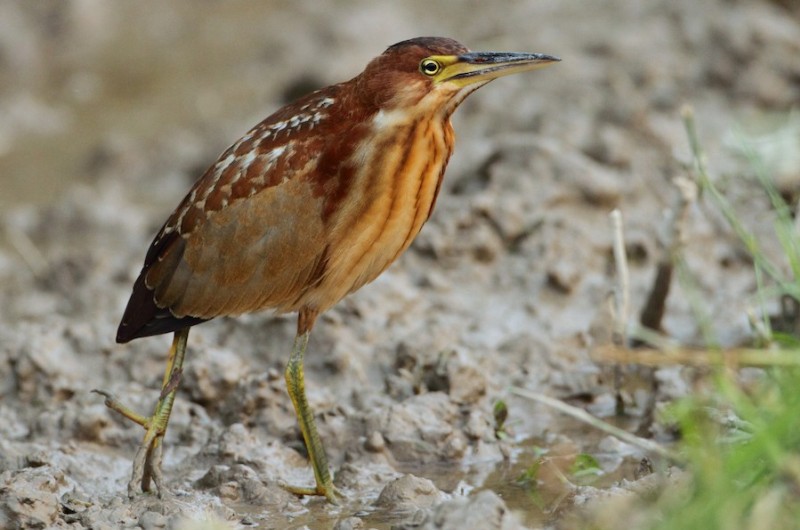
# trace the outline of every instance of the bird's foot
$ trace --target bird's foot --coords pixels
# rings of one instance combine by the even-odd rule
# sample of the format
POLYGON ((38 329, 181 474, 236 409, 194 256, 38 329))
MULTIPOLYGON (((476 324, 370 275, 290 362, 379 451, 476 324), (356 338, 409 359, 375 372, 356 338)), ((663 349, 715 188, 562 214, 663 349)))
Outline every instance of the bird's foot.
POLYGON ((324 496, 330 504, 338 505, 340 499, 344 498, 344 494, 330 482, 326 484, 319 484, 315 487, 310 488, 304 487, 297 487, 283 484, 282 487, 291 493, 300 496, 324 496))
POLYGON ((153 492, 153 486, 158 497, 162 498, 166 491, 163 485, 163 474, 161 468, 163 452, 162 443, 163 436, 166 429, 166 422, 163 414, 159 414, 161 399, 153 416, 148 417, 140 415, 121 403, 114 395, 108 392, 96 389, 91 391, 105 397, 105 405, 123 416, 140 425, 146 430, 145 436, 134 457, 132 475, 128 485, 128 496, 133 498, 142 493, 153 492))
POLYGON ((128 494, 129 498, 134 498, 140 494, 152 492, 156 494, 159 498, 163 498, 167 491, 163 485, 162 460, 163 451, 161 441, 163 436, 156 436, 152 441, 148 441, 148 437, 146 433, 145 439, 139 447, 133 462, 133 468, 131 478, 128 484, 128 494))

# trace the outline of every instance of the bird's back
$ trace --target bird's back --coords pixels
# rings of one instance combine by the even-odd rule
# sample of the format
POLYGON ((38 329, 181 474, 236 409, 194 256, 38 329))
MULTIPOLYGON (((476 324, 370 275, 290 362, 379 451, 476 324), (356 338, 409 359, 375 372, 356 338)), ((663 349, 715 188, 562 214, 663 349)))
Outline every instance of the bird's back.
POLYGON ((448 116, 387 112, 354 103, 346 82, 307 96, 264 120, 222 154, 190 191, 154 239, 120 324, 117 342, 169 332, 219 316, 270 309, 283 312, 309 307, 323 312, 351 292, 378 276, 410 245, 431 212, 452 147, 453 135, 448 116))

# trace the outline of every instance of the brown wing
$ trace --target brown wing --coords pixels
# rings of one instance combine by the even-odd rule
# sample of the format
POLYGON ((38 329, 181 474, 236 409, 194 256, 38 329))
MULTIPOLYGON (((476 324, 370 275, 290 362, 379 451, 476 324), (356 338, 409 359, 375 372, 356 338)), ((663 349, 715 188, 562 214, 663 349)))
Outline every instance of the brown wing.
POLYGON ((303 293, 324 270, 327 252, 324 234, 325 203, 319 182, 337 175, 320 175, 317 164, 320 154, 343 142, 342 120, 336 119, 340 86, 333 86, 310 95, 268 117, 223 153, 196 183, 159 232, 151 245, 118 329, 117 342, 127 342, 135 338, 174 331, 218 316, 237 314, 269 308, 284 311, 297 309, 303 293))

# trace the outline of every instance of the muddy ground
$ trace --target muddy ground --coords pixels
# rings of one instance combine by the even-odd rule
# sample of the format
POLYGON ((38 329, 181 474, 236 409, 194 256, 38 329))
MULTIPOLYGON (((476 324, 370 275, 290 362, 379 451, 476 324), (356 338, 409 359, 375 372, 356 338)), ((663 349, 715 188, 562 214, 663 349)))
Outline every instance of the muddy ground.
MULTIPOLYGON (((735 129, 743 124, 762 130, 772 128, 800 98, 800 10, 791 2, 744 1, 670 2, 607 1, 413 2, 110 2, 79 0, 29 3, 22 0, 0 4, 0 323, 0 527, 15 528, 329 528, 581 528, 581 519, 627 517, 622 500, 680 483, 682 472, 639 450, 508 392, 515 385, 556 397, 667 445, 675 434, 650 413, 692 388, 695 372, 673 367, 655 371, 654 384, 614 386, 613 369, 591 356, 610 336, 609 296, 615 284, 608 212, 619 207, 624 215, 634 318, 645 301, 660 256, 665 218, 677 195, 671 179, 683 173, 690 156, 680 116, 681 105, 693 105, 712 172, 727 179, 753 230, 769 234, 767 202, 750 178, 750 167, 729 149, 735 129), (370 58, 395 41, 426 34, 453 36, 474 49, 537 51, 561 56, 564 62, 545 70, 500 80, 472 95, 454 117, 458 143, 435 214, 411 249, 383 276, 324 315, 314 330, 306 363, 309 393, 344 501, 340 506, 294 497, 279 485, 313 483, 282 375, 295 327, 294 316, 251 315, 207 323, 192 330, 184 378, 166 440, 165 471, 170 494, 162 501, 149 494, 129 501, 124 491, 141 429, 109 412, 92 388, 109 390, 144 413, 156 400, 169 337, 114 344, 115 328, 153 234, 192 183, 228 144, 291 97, 355 75, 370 58), (597 458, 603 474, 588 485, 559 479, 582 452, 597 458), (501 430, 493 410, 499 400, 508 404, 508 418, 501 430), (519 479, 542 456, 546 464, 532 482, 519 479), (619 395, 626 414, 614 415, 619 395)), ((685 256, 695 279, 693 290, 722 345, 739 344, 751 336, 746 311, 755 306, 751 263, 714 209, 701 201, 687 218, 685 256)), ((676 284, 668 300, 663 330, 687 345, 701 339, 691 295, 676 284)), ((782 164, 775 174, 789 190, 800 177, 796 164, 782 164)))

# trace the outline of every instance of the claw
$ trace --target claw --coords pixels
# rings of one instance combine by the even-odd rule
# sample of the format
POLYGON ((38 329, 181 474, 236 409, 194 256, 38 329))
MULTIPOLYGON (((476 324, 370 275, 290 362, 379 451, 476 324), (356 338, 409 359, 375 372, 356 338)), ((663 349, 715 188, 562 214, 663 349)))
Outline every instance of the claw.
POLYGON ((104 404, 110 409, 115 411, 146 429, 149 427, 150 419, 137 413, 130 408, 121 403, 115 395, 109 392, 102 390, 94 389, 91 391, 104 397, 104 404))

